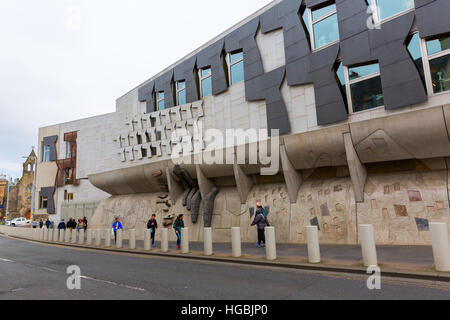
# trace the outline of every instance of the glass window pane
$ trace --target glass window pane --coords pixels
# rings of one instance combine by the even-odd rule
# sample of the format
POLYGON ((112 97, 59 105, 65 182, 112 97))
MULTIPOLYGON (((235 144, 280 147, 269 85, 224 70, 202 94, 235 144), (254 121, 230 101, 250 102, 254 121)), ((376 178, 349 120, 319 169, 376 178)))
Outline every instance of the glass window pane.
POLYGON ((312 12, 312 17, 313 21, 314 21, 336 10, 336 4, 334 4, 320 9, 314 10, 312 12))
POLYGON ((209 68, 201 70, 201 77, 203 78, 208 76, 211 75, 211 70, 212 69, 209 68))
POLYGON ((305 25, 307 30, 309 31, 307 32, 311 32, 311 30, 309 28, 309 24, 308 9, 305 9, 305 10, 302 17, 304 25, 305 25))
POLYGON ((401 12, 410 9, 414 8, 414 0, 377 0, 377 2, 379 10, 379 15, 381 20, 388 18, 401 12))
POLYGON ((446 38, 439 39, 428 41, 427 42, 427 50, 429 55, 431 55, 450 49, 450 37, 448 37, 446 38))
POLYGON ((384 105, 384 99, 382 91, 381 78, 382 77, 378 76, 373 78, 351 85, 351 92, 353 104, 353 112, 357 112, 374 108, 379 107, 384 105))
POLYGON ((349 68, 349 77, 350 81, 353 80, 372 74, 374 74, 380 72, 379 66, 378 62, 377 64, 373 64, 357 67, 349 68))
POLYGON ((164 92, 158 92, 158 100, 164 99, 164 92))
POLYGON ((183 90, 178 92, 178 105, 182 105, 186 104, 186 90, 183 90))
POLYGON ((421 76, 423 82, 425 83, 423 62, 420 44, 420 38, 418 33, 415 33, 411 39, 411 40, 408 46, 408 51, 409 51, 418 70, 421 76))
POLYGON ((332 42, 339 39, 339 33, 337 15, 335 14, 313 25, 314 36, 315 44, 315 48, 319 48, 332 42))
POLYGON ((346 105, 347 105, 347 98, 346 89, 345 76, 345 72, 344 67, 342 61, 339 65, 337 71, 336 69, 336 74, 338 82, 339 87, 340 85, 341 93, 342 95, 346 105))
POLYGON ((450 90, 450 54, 434 59, 430 60, 430 67, 432 79, 433 89, 434 93, 444 92, 450 90))
POLYGON ((208 78, 203 80, 202 81, 202 97, 206 97, 212 94, 212 84, 211 77, 208 78))
POLYGON ((230 54, 230 59, 231 63, 232 63, 241 59, 243 59, 243 52, 237 52, 239 53, 230 54))
POLYGON ((244 80, 244 64, 242 60, 241 62, 240 62, 236 64, 231 67, 231 84, 234 84, 240 82, 244 80))
POLYGON ((165 105, 164 100, 162 100, 158 102, 158 110, 163 110, 165 109, 165 105))
POLYGON ((180 90, 185 88, 186 87, 186 83, 183 81, 179 81, 181 82, 177 82, 177 89, 180 90))

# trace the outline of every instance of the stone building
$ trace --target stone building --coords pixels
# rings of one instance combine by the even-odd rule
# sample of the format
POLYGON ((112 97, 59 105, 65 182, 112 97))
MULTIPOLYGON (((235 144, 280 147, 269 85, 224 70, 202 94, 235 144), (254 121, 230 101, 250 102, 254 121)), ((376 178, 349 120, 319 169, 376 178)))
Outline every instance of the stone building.
POLYGON ((202 227, 212 225, 214 241, 229 241, 232 227, 241 226, 243 242, 256 241, 256 232, 250 225, 255 213, 255 200, 262 199, 280 243, 305 243, 305 226, 318 225, 322 243, 353 244, 358 242, 358 223, 374 224, 377 244, 430 244, 429 221, 444 221, 450 224, 449 192, 450 170, 450 25, 448 0, 420 0, 372 1, 378 8, 371 11, 366 0, 276 0, 187 56, 117 99, 114 113, 40 129, 36 200, 39 212, 51 214, 51 218, 91 216, 91 227, 108 228, 114 216, 120 216, 126 228, 136 228, 141 237, 148 219, 154 212, 163 225, 170 227, 174 216, 184 212, 191 239, 202 240, 202 227))
POLYGON ((25 217, 30 220, 31 212, 32 190, 34 175, 34 168, 36 159, 36 155, 33 149, 32 151, 26 160, 23 164, 23 172, 22 176, 15 185, 15 186, 11 188, 9 193, 8 208, 8 217, 12 219, 20 217, 25 217))
POLYGON ((6 177, 7 176, 4 176, 0 175, 0 219, 3 219, 1 218, 6 217, 6 209, 7 193, 8 183, 9 183, 6 177))

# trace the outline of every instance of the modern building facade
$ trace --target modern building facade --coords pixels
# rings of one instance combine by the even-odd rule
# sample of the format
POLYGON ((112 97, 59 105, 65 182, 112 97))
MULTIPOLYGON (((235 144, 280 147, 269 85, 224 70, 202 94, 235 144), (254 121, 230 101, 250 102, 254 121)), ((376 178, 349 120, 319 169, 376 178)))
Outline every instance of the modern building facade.
POLYGON ((322 243, 358 243, 357 224, 368 223, 375 225, 377 244, 427 244, 431 242, 428 230, 430 221, 450 221, 450 0, 335 0, 277 0, 262 9, 118 99, 115 113, 40 129, 36 202, 40 213, 49 213, 54 220, 92 214, 91 227, 108 227, 115 216, 121 216, 126 228, 136 228, 140 237, 149 217, 155 212, 163 225, 170 226, 174 216, 184 212, 192 239, 201 240, 203 226, 213 226, 214 241, 229 241, 232 226, 241 226, 243 241, 255 241, 256 233, 250 226, 258 199, 262 200, 277 231, 277 241, 284 243, 301 243, 306 241, 305 226, 318 225, 322 243), (259 155, 255 162, 254 149, 259 155))

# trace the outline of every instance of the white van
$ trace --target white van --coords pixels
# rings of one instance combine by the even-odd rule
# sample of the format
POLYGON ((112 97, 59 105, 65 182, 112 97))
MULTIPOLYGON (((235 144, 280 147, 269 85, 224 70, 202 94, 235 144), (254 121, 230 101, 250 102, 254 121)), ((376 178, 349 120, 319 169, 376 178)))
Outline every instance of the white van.
POLYGON ((10 226, 15 227, 26 226, 24 225, 30 224, 30 220, 28 220, 25 218, 15 218, 17 219, 13 219, 10 223, 10 226))

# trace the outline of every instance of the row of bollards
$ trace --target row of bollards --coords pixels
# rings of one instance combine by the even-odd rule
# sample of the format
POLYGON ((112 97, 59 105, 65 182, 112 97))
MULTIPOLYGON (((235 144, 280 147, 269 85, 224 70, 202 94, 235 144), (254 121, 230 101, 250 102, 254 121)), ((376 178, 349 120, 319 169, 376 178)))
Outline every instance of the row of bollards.
MULTIPOLYGON (((119 230, 114 234, 111 233, 111 229, 88 229, 85 234, 85 230, 65 230, 49 229, 45 228, 32 230, 32 239, 42 241, 61 242, 84 245, 86 236, 86 245, 91 245, 95 240, 95 246, 99 246, 111 247, 111 238, 116 237, 115 246, 120 250, 123 246, 123 230, 119 230), (103 246, 102 239, 106 239, 103 246)), ((430 223, 430 229, 435 263, 437 271, 446 272, 450 272, 450 247, 447 226, 445 223, 430 223)), ((369 267, 378 265, 378 261, 375 238, 374 225, 362 224, 358 228, 364 266, 369 267)), ((321 262, 321 257, 319 239, 319 231, 317 226, 307 226, 306 229, 308 256, 309 263, 316 264, 321 262)), ((266 227, 265 231, 266 235, 266 260, 277 260, 275 227, 266 227)), ((231 232, 232 257, 238 258, 242 257, 241 235, 241 231, 240 227, 232 227, 231 232)), ((204 242, 204 256, 213 256, 212 228, 204 228, 204 232, 203 236, 204 242)), ((181 254, 187 254, 190 252, 189 241, 189 229, 185 227, 182 231, 181 242, 181 254)), ((169 230, 165 228, 161 230, 161 252, 165 253, 169 251, 169 230)), ((136 249, 136 230, 132 228, 129 232, 129 249, 133 250, 136 249)), ((150 230, 145 230, 144 239, 144 251, 151 251, 151 234, 150 230)))

